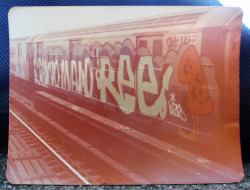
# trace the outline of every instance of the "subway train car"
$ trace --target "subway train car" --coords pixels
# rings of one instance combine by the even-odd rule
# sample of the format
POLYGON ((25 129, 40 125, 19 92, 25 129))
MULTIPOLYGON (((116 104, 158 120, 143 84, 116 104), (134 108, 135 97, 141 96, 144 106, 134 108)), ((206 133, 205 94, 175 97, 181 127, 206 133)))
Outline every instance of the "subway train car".
POLYGON ((186 149, 190 146, 212 147, 222 139, 228 130, 234 130, 239 131, 238 125, 239 115, 239 60, 240 36, 242 13, 240 9, 228 9, 221 7, 203 7, 196 10, 122 22, 40 35, 24 38, 10 40, 10 72, 11 88, 16 86, 28 89, 31 99, 37 91, 45 91, 119 123, 164 141, 186 149))

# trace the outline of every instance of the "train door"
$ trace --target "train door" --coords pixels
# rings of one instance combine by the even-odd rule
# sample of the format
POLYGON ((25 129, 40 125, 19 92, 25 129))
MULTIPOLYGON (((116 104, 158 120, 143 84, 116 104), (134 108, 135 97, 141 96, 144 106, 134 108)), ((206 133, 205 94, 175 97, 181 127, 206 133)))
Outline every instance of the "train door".
MULTIPOLYGON (((33 50, 36 55, 36 56, 37 57, 33 57, 33 62, 34 60, 33 64, 34 72, 34 79, 38 81, 43 81, 42 67, 43 51, 43 42, 39 42, 36 44, 36 48, 33 49, 36 49, 36 53, 35 50, 33 50), (35 61, 36 59, 38 61, 35 61), (35 58, 35 60, 34 59, 35 58)), ((35 44, 34 45, 35 47, 35 44)))
POLYGON ((159 113, 164 117, 163 115, 166 114, 166 102, 163 101, 162 96, 160 92, 159 80, 162 72, 161 67, 163 63, 159 63, 161 59, 160 60, 158 56, 162 57, 162 42, 163 36, 159 36, 153 35, 155 36, 149 36, 137 37, 137 56, 140 56, 135 77, 135 81, 137 82, 136 88, 136 92, 140 111, 146 114, 151 115, 155 114, 157 112, 156 110, 160 109, 159 113), (143 57, 144 59, 146 61, 141 61, 143 57), (140 85, 143 86, 144 87, 140 87, 140 85), (148 84, 147 85, 142 84, 148 84))
POLYGON ((19 76, 21 68, 21 64, 22 50, 22 44, 18 44, 18 59, 17 63, 16 72, 19 76))
POLYGON ((71 71, 71 69, 75 68, 76 71, 77 69, 77 65, 73 65, 71 64, 76 64, 79 60, 80 62, 81 57, 80 52, 81 45, 81 41, 79 40, 73 40, 71 41, 70 42, 70 53, 69 57, 70 55, 69 73, 72 73, 72 80, 71 78, 72 86, 72 90, 75 91, 77 90, 77 84, 76 86, 78 79, 77 72, 71 71), (75 62, 75 63, 73 62, 74 60, 75 62))
POLYGON ((33 82, 34 82, 34 48, 32 43, 29 43, 28 46, 28 53, 29 69, 29 80, 33 82))
POLYGON ((92 67, 97 68, 101 69, 100 68, 100 64, 99 64, 100 62, 99 57, 100 59, 99 54, 99 45, 101 44, 97 43, 94 43, 91 48, 92 54, 91 53, 92 57, 91 56, 92 60, 92 67))

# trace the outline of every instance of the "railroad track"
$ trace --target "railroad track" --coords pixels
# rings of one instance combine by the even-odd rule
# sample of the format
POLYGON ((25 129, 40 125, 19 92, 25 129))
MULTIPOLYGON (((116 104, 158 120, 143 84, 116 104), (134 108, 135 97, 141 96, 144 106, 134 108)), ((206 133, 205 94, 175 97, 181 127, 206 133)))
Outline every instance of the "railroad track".
MULTIPOLYGON (((54 156, 58 160, 64 164, 75 176, 72 178, 78 178, 78 180, 68 182, 68 181, 64 184, 105 184, 110 183, 112 184, 132 182, 138 183, 137 180, 145 182, 147 181, 130 171, 115 161, 109 158, 99 151, 87 143, 78 138, 74 136, 52 121, 48 118, 44 117, 37 118, 39 117, 28 116, 28 110, 25 111, 24 110, 20 111, 20 106, 11 104, 10 107, 10 115, 18 120, 22 125, 24 127, 38 139, 54 156), (42 119, 45 123, 49 121, 52 125, 54 124, 53 128, 45 127, 41 121, 42 119)), ((19 94, 19 100, 21 100, 22 104, 31 108, 34 104, 32 101, 24 97, 19 94)), ((29 110, 30 111, 35 112, 35 110, 29 110)))
POLYGON ((33 131, 12 111, 10 111, 10 118, 9 143, 8 164, 9 170, 8 177, 9 181, 22 184, 73 184, 82 182, 82 180, 77 176, 63 163, 58 162, 58 159, 56 159, 54 154, 48 149, 48 145, 33 131))
MULTIPOLYGON (((205 181, 218 179, 230 181, 230 178, 236 175, 233 171, 227 168, 179 149, 173 146, 137 132, 124 126, 109 122, 109 126, 101 125, 98 122, 105 122, 106 120, 90 113, 85 112, 85 116, 75 114, 74 119, 82 122, 88 135, 83 135, 72 132, 75 126, 72 124, 71 128, 63 127, 47 116, 53 112, 54 114, 59 107, 47 100, 46 104, 50 105, 55 109, 47 110, 48 114, 44 114, 34 109, 34 103, 28 99, 11 90, 10 99, 15 109, 22 109, 21 114, 24 114, 24 120, 26 120, 30 114, 34 121, 26 121, 33 126, 33 130, 45 138, 47 143, 57 150, 59 154, 66 160, 78 171, 83 171, 87 168, 78 165, 83 160, 95 160, 92 164, 88 163, 89 169, 93 174, 86 173, 87 179, 92 184, 123 184, 150 183, 178 183, 178 176, 186 176, 185 181, 187 183, 192 182, 188 180, 196 177, 197 179, 205 181), (79 155, 79 150, 85 156, 79 160, 75 155, 79 155), (95 176, 93 180, 89 179, 91 176, 95 176), (74 151, 71 147, 78 147, 74 151), (98 121, 93 122, 94 117, 98 121), (93 117, 91 121, 88 117, 93 117), (40 123, 40 125, 33 123, 40 123), (85 128, 92 128, 90 130, 85 128), (96 138, 99 140, 92 140, 96 138)), ((70 113, 81 111, 79 107, 70 105, 72 109, 70 113)), ((64 102, 62 104, 67 107, 70 103, 64 102)), ((62 105, 60 109, 64 109, 62 105)))

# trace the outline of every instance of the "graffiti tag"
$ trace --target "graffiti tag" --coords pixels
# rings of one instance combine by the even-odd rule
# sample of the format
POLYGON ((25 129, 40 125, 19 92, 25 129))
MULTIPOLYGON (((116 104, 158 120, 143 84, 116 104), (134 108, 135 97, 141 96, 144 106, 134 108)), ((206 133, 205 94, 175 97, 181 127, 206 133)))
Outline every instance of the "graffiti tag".
POLYGON ((170 115, 174 116, 181 119, 183 121, 187 121, 187 118, 183 110, 182 109, 181 105, 176 103, 175 96, 175 94, 174 93, 170 93, 171 98, 169 102, 169 105, 170 115))

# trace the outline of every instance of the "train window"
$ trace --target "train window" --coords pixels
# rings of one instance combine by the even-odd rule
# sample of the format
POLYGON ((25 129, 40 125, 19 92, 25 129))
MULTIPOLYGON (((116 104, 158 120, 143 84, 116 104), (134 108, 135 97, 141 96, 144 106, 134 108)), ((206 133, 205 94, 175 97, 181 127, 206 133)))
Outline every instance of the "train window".
POLYGON ((59 64, 61 63, 62 55, 64 54, 61 54, 61 50, 59 49, 62 49, 62 46, 49 46, 48 49, 49 50, 48 55, 48 60, 51 61, 55 62, 57 59, 59 64))
POLYGON ((94 57, 99 57, 99 47, 95 47, 94 50, 94 57))
POLYGON ((26 46, 26 57, 28 60, 29 53, 29 49, 27 44, 26 46))
POLYGON ((37 57, 39 58, 43 56, 43 43, 38 43, 37 46, 37 57))
POLYGON ((54 61, 54 51, 55 47, 51 46, 49 46, 48 49, 48 61, 54 61))
POLYGON ((59 46, 58 47, 58 63, 62 63, 60 62, 65 58, 64 55, 63 50, 63 46, 61 45, 59 46))
POLYGON ((60 56, 59 47, 61 46, 55 46, 54 55, 54 59, 59 61, 57 62, 60 63, 60 56))
POLYGON ((153 57, 157 56, 161 56, 162 54, 162 40, 154 40, 153 43, 153 57))
POLYGON ((147 48, 148 47, 148 43, 147 40, 140 40, 139 43, 139 47, 142 47, 147 48))
POLYGON ((22 56, 22 45, 20 44, 18 44, 18 56, 22 56))
POLYGON ((70 59, 73 60, 77 61, 79 59, 78 55, 79 49, 80 51, 81 41, 77 40, 73 40, 75 41, 70 41, 70 59))
POLYGON ((10 58, 14 58, 15 53, 15 49, 12 47, 10 47, 10 58))

